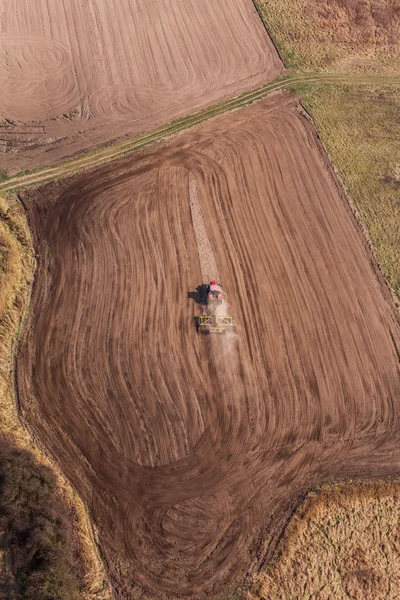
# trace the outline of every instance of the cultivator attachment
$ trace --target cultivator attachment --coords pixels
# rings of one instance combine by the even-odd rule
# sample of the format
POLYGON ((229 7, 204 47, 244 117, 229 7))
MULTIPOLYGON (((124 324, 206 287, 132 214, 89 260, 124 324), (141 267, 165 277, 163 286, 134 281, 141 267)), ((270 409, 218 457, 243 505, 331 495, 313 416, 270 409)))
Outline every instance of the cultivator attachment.
POLYGON ((234 327, 234 322, 232 316, 200 315, 202 316, 197 317, 197 325, 198 331, 213 333, 224 333, 226 330, 234 327))

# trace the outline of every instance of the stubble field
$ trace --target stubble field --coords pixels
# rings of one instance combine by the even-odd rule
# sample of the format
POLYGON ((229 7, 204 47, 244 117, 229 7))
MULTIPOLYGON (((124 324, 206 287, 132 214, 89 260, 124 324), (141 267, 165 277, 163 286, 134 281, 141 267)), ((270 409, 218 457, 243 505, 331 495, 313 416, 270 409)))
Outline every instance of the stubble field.
POLYGON ((22 195, 40 260, 30 314, 17 360, 18 395, 23 412, 43 445, 51 452, 91 510, 111 577, 120 597, 162 598, 218 596, 229 587, 229 580, 255 571, 271 554, 284 523, 298 500, 311 485, 344 477, 385 476, 399 471, 400 324, 388 289, 343 196, 309 121, 298 113, 294 98, 277 95, 252 107, 215 120, 159 148, 60 183, 53 183, 22 195), (200 311, 194 291, 203 281, 204 264, 218 268, 237 327, 235 337, 197 336, 192 319, 200 311), (199 239, 199 218, 207 237, 199 239))
POLYGON ((251 0, 233 0, 228 3, 212 0, 157 0, 139 0, 100 2, 77 0, 49 3, 44 0, 23 0, 17 3, 6 0, 0 0, 0 135, 1 165, 11 172, 55 162, 109 140, 151 129, 231 95, 253 88, 274 78, 283 71, 283 66, 259 18, 251 0))

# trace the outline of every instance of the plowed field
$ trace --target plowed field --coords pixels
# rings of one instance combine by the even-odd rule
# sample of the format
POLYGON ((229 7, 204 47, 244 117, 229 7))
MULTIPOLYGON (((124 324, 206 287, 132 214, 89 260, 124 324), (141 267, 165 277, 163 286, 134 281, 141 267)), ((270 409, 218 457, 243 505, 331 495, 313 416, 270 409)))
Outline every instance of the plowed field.
POLYGON ((344 477, 382 476, 400 472, 400 333, 398 317, 387 289, 315 135, 312 125, 297 111, 295 98, 279 95, 244 110, 217 119, 150 152, 131 157, 61 183, 53 183, 23 195, 40 260, 30 314, 17 357, 17 386, 24 417, 89 505, 114 585, 121 598, 221 597, 232 578, 240 579, 266 561, 292 507, 310 485, 344 477), (196 290, 205 271, 217 268, 237 327, 235 336, 197 335, 192 318, 200 312, 196 290))
POLYGON ((48 3, 44 0, 0 1, 0 150, 7 152, 1 159, 1 165, 14 172, 20 168, 33 167, 53 162, 108 140, 150 129, 230 95, 252 88, 273 79, 283 70, 283 66, 258 16, 251 0, 159 0, 117 0, 96 2, 92 0, 62 0, 48 3))

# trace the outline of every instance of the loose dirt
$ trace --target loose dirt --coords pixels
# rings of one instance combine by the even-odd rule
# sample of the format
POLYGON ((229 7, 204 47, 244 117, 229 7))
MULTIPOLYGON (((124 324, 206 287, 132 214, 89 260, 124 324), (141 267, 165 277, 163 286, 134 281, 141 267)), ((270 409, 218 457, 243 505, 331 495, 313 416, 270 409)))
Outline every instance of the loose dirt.
POLYGON ((99 531, 100 544, 119 598, 211 598, 223 595, 233 577, 240 580, 266 562, 293 507, 311 485, 340 478, 386 476, 400 471, 399 439, 400 435, 400 325, 391 297, 308 120, 298 112, 294 97, 277 95, 249 108, 214 120, 153 151, 130 157, 86 174, 22 194, 40 260, 30 313, 17 356, 17 389, 24 417, 87 503, 99 531), (223 337, 196 335, 192 317, 199 313, 199 306, 186 295, 203 281, 190 206, 189 178, 196 180, 197 197, 213 252, 236 323, 235 361, 224 350, 223 337))
POLYGON ((31 168, 58 161, 106 141, 148 130, 224 98, 273 80, 284 68, 259 18, 251 0, 233 0, 228 3, 214 0, 118 0, 111 2, 95 2, 91 0, 66 0, 50 4, 42 0, 22 0, 18 3, 0 0, 0 133, 1 165, 13 173, 20 169, 31 168))
POLYGON ((195 236, 203 283, 207 283, 213 279, 220 281, 220 276, 214 254, 207 232, 201 209, 201 207, 198 196, 196 180, 192 172, 189 173, 189 196, 192 222, 195 236))

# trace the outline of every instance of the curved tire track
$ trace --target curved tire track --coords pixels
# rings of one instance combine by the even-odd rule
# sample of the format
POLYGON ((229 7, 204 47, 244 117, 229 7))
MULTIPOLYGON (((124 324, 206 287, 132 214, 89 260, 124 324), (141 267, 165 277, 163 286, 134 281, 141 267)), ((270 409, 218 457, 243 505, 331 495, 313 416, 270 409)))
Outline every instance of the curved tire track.
POLYGON ((5 150, 2 162, 6 168, 14 169, 42 165, 47 159, 50 145, 52 158, 59 160, 111 140, 150 129, 226 97, 254 87, 284 72, 284 67, 250 0, 231 0, 229 5, 211 0, 159 0, 115 0, 111 5, 106 2, 60 0, 57 4, 33 0, 21 0, 17 3, 0 0, 0 33, 7 42, 5 61, 0 40, 0 71, 6 71, 6 76, 1 78, 0 119, 19 121, 20 135, 0 138, 5 150), (47 145, 42 140, 34 148, 31 139, 25 147, 22 128, 33 120, 39 121, 46 129, 47 145), (59 77, 58 51, 61 43, 67 48, 71 66, 66 77, 59 77))
POLYGON ((67 45, 58 40, 49 37, 39 36, 16 35, 0 33, 0 86, 2 90, 0 101, 0 115, 8 119, 23 120, 26 115, 26 106, 29 105, 29 121, 37 121, 53 118, 74 108, 79 103, 79 96, 74 73, 71 54, 67 45))

